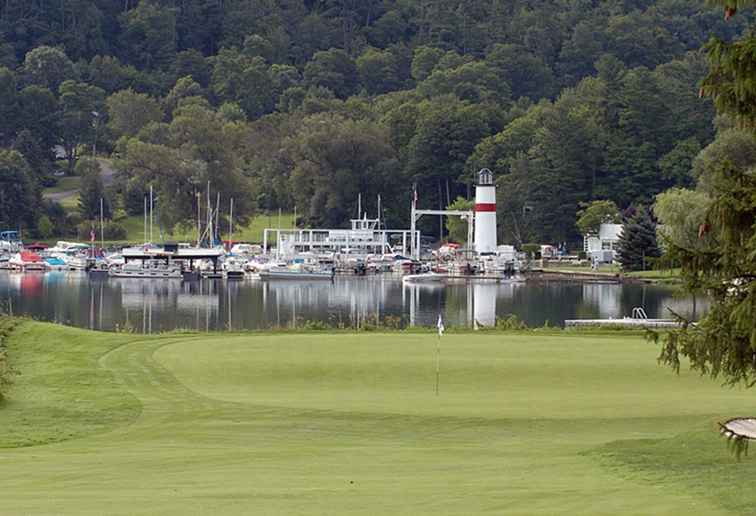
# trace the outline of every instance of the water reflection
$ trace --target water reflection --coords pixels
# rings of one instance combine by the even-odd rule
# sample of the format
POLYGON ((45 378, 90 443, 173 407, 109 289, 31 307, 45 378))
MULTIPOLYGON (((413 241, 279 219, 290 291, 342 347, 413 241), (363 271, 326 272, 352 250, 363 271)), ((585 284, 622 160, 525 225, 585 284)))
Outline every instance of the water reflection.
POLYGON ((0 292, 2 306, 11 307, 14 313, 76 326, 100 330, 128 328, 138 332, 150 333, 175 329, 214 330, 230 329, 234 330, 301 326, 304 321, 325 321, 334 325, 351 326, 392 318, 405 324, 433 326, 441 312, 447 325, 490 326, 499 318, 514 314, 531 326, 562 324, 565 319, 588 317, 620 317, 631 314, 633 307, 643 307, 650 317, 670 317, 668 309, 689 316, 706 308, 700 299, 696 304, 689 297, 676 297, 669 287, 648 285, 586 284, 561 282, 512 284, 458 282, 446 286, 426 285, 406 285, 394 276, 340 277, 334 283, 318 281, 308 283, 206 280, 195 282, 168 280, 113 279, 91 280, 82 273, 55 272, 44 274, 0 273, 0 292))

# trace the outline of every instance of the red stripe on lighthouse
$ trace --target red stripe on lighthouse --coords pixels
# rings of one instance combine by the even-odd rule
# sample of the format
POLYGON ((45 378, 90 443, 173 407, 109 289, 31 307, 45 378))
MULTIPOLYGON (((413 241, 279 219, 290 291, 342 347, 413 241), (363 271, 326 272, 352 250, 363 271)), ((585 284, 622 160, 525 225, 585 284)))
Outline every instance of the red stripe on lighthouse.
POLYGON ((475 205, 475 211, 478 212, 496 212, 496 204, 494 203, 479 203, 475 205))

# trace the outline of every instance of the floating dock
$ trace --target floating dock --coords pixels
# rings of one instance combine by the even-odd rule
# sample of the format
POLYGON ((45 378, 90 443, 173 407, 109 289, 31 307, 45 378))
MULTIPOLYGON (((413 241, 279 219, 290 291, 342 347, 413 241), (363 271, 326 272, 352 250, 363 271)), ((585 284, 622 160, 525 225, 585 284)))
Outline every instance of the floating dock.
POLYGON ((565 320, 565 327, 595 327, 593 328, 610 327, 641 328, 680 328, 683 323, 669 319, 651 319, 631 318, 610 319, 587 319, 565 320))

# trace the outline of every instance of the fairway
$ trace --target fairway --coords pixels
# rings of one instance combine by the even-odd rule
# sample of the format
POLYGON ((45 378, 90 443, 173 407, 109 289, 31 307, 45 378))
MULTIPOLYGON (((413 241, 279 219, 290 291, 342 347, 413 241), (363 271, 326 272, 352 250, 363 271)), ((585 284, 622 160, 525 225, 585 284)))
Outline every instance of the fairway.
POLYGON ((727 388, 683 370, 680 377, 656 364, 657 349, 638 336, 561 334, 449 334, 441 340, 440 394, 434 395, 437 338, 432 334, 387 334, 171 335, 156 337, 96 333, 27 321, 7 341, 13 365, 18 372, 9 400, 0 405, 0 469, 3 514, 742 514, 752 512, 756 498, 744 478, 753 478, 756 463, 748 457, 737 463, 716 433, 716 421, 751 412, 753 392, 727 388))

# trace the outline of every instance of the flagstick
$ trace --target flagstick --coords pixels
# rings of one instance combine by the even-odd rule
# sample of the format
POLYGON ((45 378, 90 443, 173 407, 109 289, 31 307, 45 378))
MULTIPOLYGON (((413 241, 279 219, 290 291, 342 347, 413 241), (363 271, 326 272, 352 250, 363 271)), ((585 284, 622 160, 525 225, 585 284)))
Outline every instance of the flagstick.
POLYGON ((435 393, 437 397, 439 394, 440 369, 440 350, 441 334, 442 333, 438 332, 437 345, 437 353, 436 370, 436 374, 435 393))

